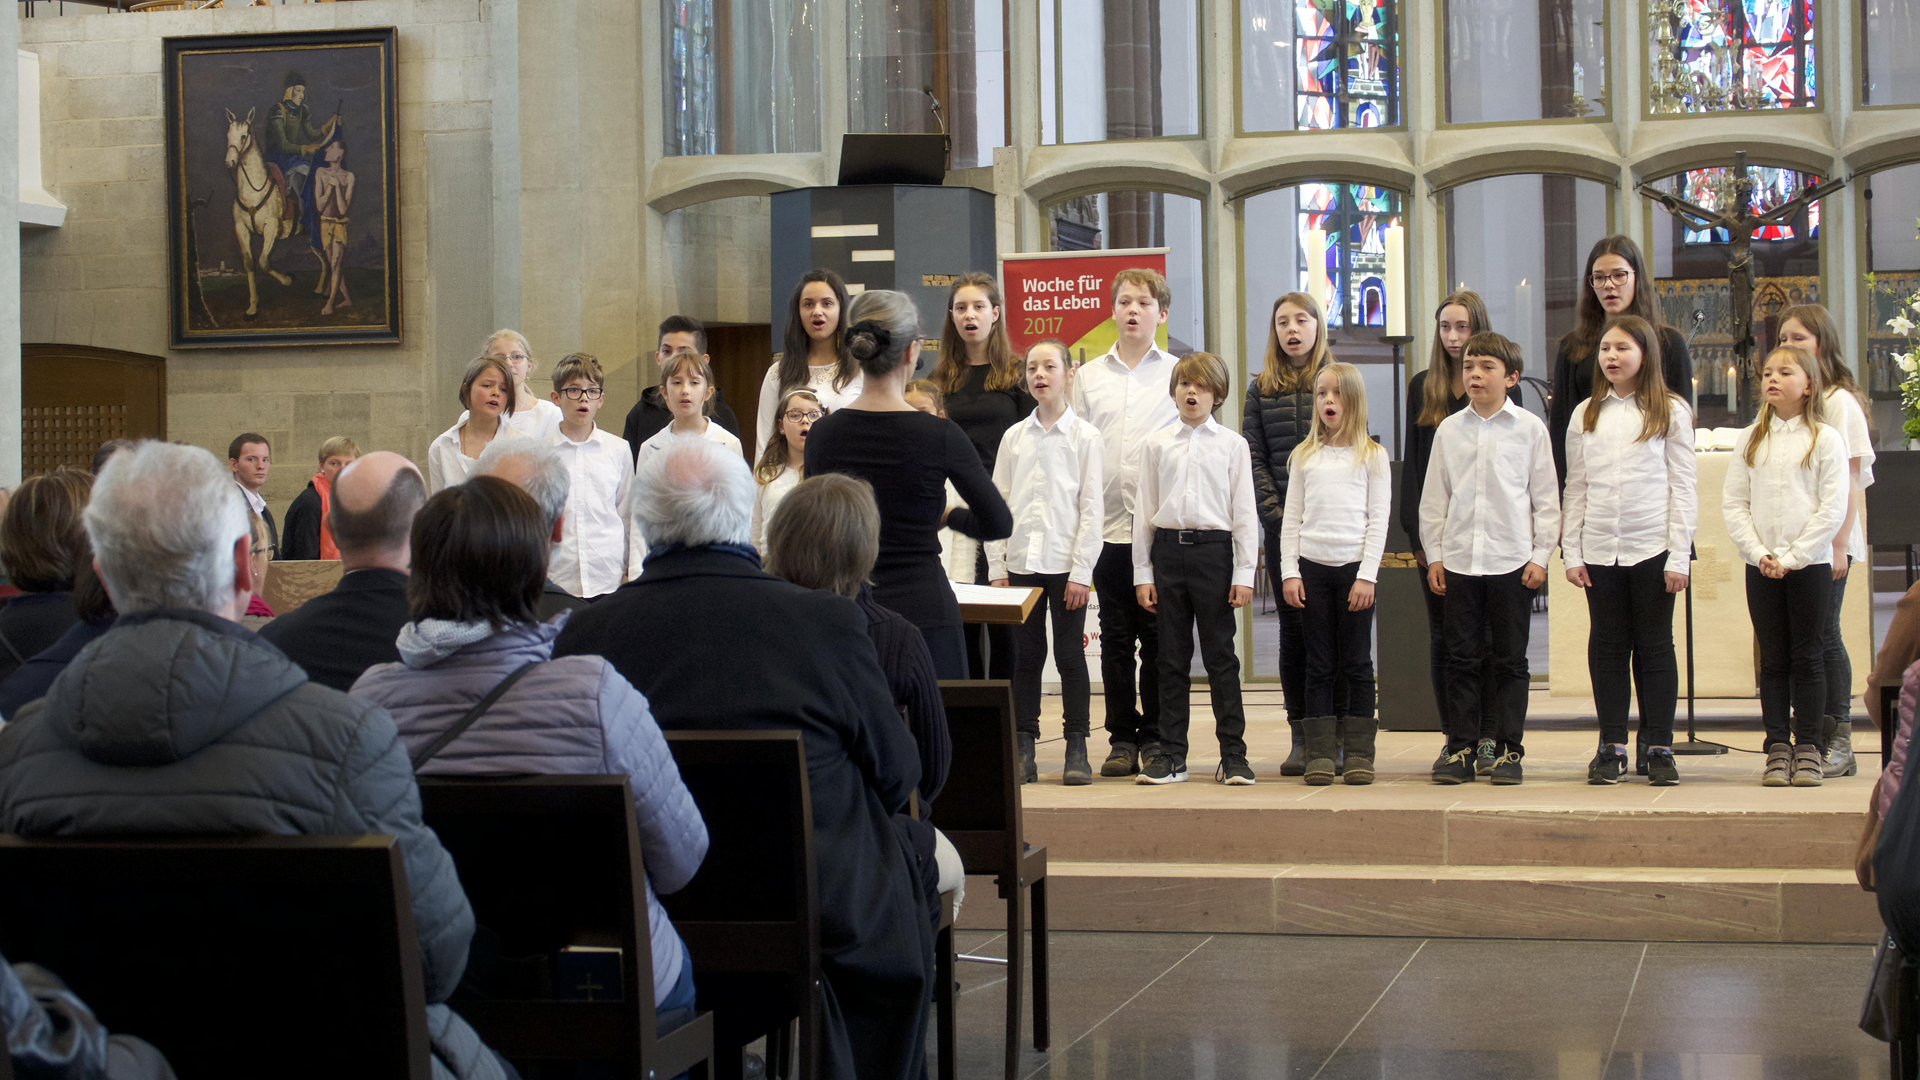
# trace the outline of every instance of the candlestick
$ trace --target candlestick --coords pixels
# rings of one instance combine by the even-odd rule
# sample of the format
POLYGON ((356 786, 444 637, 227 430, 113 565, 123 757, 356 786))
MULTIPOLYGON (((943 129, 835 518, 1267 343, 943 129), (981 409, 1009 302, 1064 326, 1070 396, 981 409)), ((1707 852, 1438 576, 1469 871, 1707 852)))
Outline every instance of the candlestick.
POLYGON ((1384 292, 1386 337, 1406 336, 1406 318, 1404 290, 1405 267, 1404 262, 1405 230, 1396 219, 1385 228, 1385 288, 1384 292))
MULTIPOLYGON (((1523 278, 1515 290, 1515 314, 1513 328, 1516 343, 1520 346, 1523 357, 1532 356, 1532 339, 1533 291, 1528 279, 1523 278)), ((1536 362, 1541 358, 1535 357, 1536 362)))
POLYGON ((1305 254, 1308 273, 1308 293, 1321 305, 1323 313, 1331 321, 1330 315, 1329 278, 1326 264, 1327 232, 1321 229, 1309 229, 1306 235, 1307 250, 1305 254))

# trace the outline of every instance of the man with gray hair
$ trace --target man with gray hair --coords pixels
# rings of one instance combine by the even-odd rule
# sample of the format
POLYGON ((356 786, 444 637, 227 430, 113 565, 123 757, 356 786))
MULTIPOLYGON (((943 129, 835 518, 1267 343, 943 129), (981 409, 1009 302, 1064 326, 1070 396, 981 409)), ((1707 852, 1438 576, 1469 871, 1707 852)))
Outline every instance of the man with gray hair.
MULTIPOLYGON (((801 587, 764 572, 749 539, 755 484, 740 454, 707 440, 686 439, 642 460, 634 483, 633 514, 651 544, 641 575, 571 619, 556 641, 554 655, 601 655, 645 695, 662 729, 801 730, 808 758, 821 924, 821 953, 828 1002, 821 1060, 822 1075, 900 1080, 923 1075, 935 908, 931 846, 923 858, 900 823, 920 775, 918 749, 894 706, 861 610, 845 597, 801 587)), ((763 1032, 722 1032, 749 1041, 763 1032)))
MULTIPOLYGON (((258 833, 312 835, 382 834, 395 836, 407 874, 428 1002, 445 1002, 464 971, 475 921, 448 854, 424 823, 409 758, 386 711, 314 682, 283 653, 237 623, 253 589, 248 508, 220 461, 203 449, 147 440, 114 455, 96 480, 84 518, 101 577, 121 616, 111 630, 85 648, 53 682, 45 697, 23 707, 0 733, 0 831, 29 836, 258 833)), ((502 1063, 445 1004, 433 1004, 427 1016, 436 1054, 460 1076, 502 1077, 502 1063)))
MULTIPOLYGON (((549 533, 549 564, 558 556, 553 547, 561 542, 565 528, 565 514, 572 488, 568 467, 554 446, 542 440, 528 439, 495 439, 476 461, 472 475, 491 475, 519 486, 531 496, 543 514, 549 533)), ((537 612, 541 620, 550 620, 561 611, 578 611, 586 608, 589 602, 566 591, 549 577, 545 580, 537 612)))

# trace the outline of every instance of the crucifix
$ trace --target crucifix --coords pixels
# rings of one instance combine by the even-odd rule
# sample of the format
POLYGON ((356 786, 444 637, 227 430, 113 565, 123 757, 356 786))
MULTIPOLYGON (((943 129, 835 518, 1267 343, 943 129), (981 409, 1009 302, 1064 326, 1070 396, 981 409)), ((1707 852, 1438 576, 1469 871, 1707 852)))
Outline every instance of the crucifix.
POLYGON ((1793 198, 1765 212, 1753 211, 1754 181, 1748 170, 1745 151, 1736 151, 1727 210, 1712 211, 1644 183, 1637 185, 1637 192, 1657 202, 1696 230, 1726 229, 1730 242, 1728 273, 1730 311, 1733 322, 1733 348, 1741 377, 1738 385, 1739 415, 1743 423, 1749 418, 1751 399, 1752 354, 1756 345, 1753 332, 1753 274, 1751 243, 1754 231, 1767 226, 1788 224, 1809 205, 1844 186, 1845 180, 1835 177, 1805 190, 1793 198))

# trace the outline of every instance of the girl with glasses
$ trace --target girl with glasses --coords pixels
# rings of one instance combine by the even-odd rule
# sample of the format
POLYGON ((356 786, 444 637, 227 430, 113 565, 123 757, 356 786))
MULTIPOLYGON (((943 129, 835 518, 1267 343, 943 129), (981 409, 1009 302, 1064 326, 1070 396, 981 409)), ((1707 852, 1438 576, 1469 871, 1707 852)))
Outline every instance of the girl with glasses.
POLYGON ((803 474, 806 439, 814 423, 822 418, 826 412, 814 391, 802 388, 790 391, 782 398, 777 414, 778 438, 768 441, 753 471, 758 487, 752 521, 752 536, 754 547, 766 554, 766 526, 781 501, 799 482, 803 474))

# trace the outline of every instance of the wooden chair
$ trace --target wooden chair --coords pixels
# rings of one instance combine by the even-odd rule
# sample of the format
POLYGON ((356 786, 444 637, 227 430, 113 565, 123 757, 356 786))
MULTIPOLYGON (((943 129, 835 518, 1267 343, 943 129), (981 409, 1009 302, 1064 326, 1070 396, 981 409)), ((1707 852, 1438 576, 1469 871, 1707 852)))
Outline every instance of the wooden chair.
POLYGON ((13 962, 32 961, 57 973, 111 1030, 139 1036, 159 1049, 182 1077, 227 1075, 242 1061, 281 1077, 340 1077, 424 1080, 431 1076, 421 957, 404 867, 392 837, 265 836, 209 839, 50 840, 0 835, 0 952, 13 962))
POLYGON ((676 731, 665 733, 684 781, 704 817, 710 838, 709 852, 697 876, 683 891, 663 899, 694 961, 700 1006, 716 1015, 717 1076, 722 1080, 739 1080, 746 1043, 768 1036, 767 1075, 786 1076, 790 1026, 798 1020, 798 1078, 812 1080, 817 1074, 821 1024, 820 942, 809 786, 802 735, 796 731, 676 731))
POLYGON ((1034 1047, 1044 1052, 1050 1044, 1046 899, 1047 849, 1024 844, 1022 833, 1019 769, 1010 683, 1003 680, 943 681, 940 685, 953 745, 952 765, 948 780, 933 808, 932 821, 955 846, 969 875, 992 875, 1007 906, 1008 962, 1006 1033, 1006 1075, 1015 1078, 1019 1067, 1023 954, 1026 948, 1024 902, 1028 889, 1032 897, 1032 966, 1034 1047))
POLYGON ((954 891, 940 896, 941 917, 936 937, 935 964, 934 1009, 936 1025, 936 1075, 939 1080, 957 1080, 957 996, 954 978, 956 955, 954 940, 954 891))
POLYGON ((633 796, 626 776, 543 775, 499 778, 421 778, 419 784, 424 818, 453 856, 478 924, 498 935, 502 955, 550 957, 569 945, 615 946, 620 949, 619 998, 588 1001, 462 996, 454 1005, 488 1045, 509 1059, 617 1062, 625 1076, 712 1078, 713 1017, 700 1013, 666 1033, 658 1031, 644 869, 633 796))

